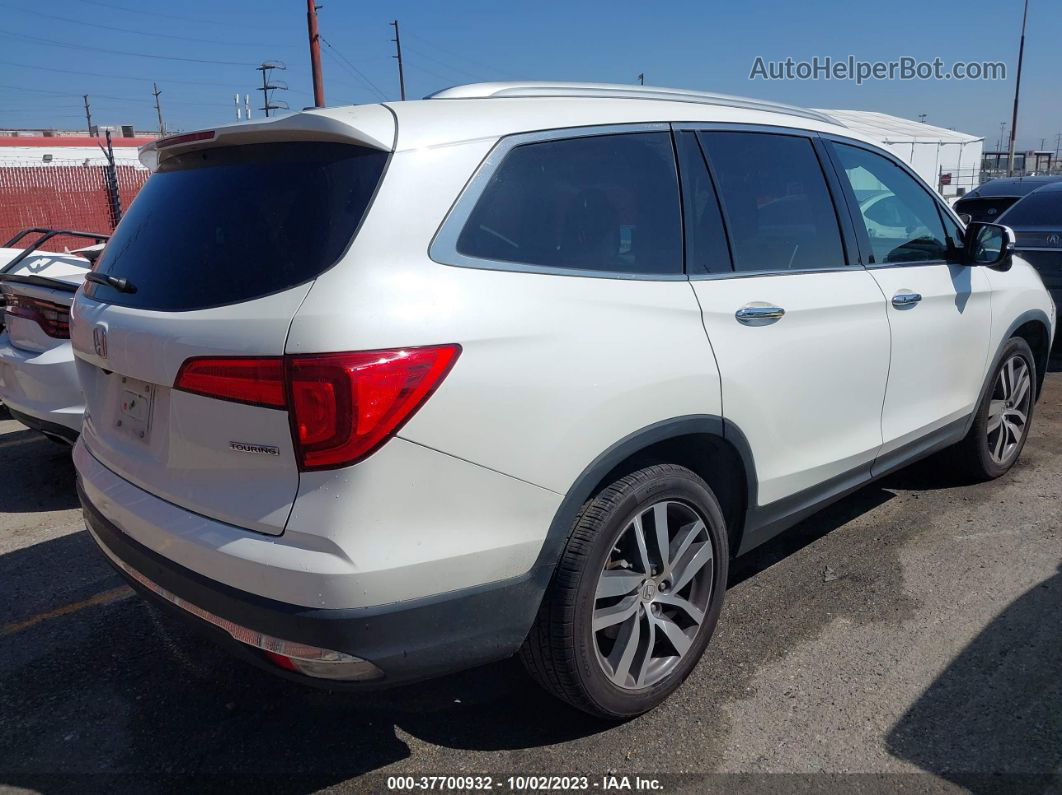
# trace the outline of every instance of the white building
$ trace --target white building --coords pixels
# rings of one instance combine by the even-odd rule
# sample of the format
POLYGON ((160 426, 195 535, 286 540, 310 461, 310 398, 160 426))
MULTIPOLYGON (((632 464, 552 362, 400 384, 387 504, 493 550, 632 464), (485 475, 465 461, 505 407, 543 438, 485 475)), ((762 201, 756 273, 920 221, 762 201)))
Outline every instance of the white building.
POLYGON ((822 110, 853 130, 878 139, 898 157, 910 165, 927 183, 935 188, 945 197, 954 198, 978 186, 984 138, 881 113, 868 111, 830 109, 822 110))
MULTIPOLYGON (((0 167, 13 167, 46 166, 52 164, 98 166, 107 163, 98 143, 104 141, 87 136, 51 135, 0 135, 0 167)), ((136 137, 112 137, 112 147, 116 165, 126 165, 142 168, 137 156, 139 147, 156 140, 154 136, 140 135, 136 137)))

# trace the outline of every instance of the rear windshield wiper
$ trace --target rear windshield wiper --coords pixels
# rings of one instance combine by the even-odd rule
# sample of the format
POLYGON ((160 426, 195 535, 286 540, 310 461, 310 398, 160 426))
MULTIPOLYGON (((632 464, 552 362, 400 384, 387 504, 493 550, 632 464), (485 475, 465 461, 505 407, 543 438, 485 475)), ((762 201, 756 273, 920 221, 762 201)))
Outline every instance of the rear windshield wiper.
POLYGON ((85 275, 86 281, 108 286, 122 293, 134 293, 138 290, 129 280, 123 277, 117 277, 101 273, 95 271, 91 271, 85 275))

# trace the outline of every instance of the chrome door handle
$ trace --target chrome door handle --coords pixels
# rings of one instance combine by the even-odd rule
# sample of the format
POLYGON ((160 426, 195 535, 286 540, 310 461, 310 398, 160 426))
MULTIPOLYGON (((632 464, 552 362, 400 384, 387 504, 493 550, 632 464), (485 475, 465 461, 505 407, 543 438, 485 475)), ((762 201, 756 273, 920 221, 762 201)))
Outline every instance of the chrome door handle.
POLYGON ((912 306, 918 303, 922 300, 922 296, 918 293, 907 291, 902 291, 895 294, 892 298, 892 304, 896 307, 900 308, 912 306))
POLYGON ((735 316, 739 323, 750 326, 761 326, 776 322, 785 315, 785 310, 780 307, 764 304, 749 304, 737 310, 735 316))

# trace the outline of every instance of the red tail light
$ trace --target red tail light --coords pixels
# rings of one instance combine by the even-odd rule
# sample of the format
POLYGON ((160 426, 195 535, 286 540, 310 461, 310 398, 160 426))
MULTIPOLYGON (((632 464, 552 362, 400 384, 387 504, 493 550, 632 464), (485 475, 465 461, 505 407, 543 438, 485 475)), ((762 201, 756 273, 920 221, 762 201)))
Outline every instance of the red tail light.
POLYGON ((184 362, 175 381, 175 388, 192 393, 247 404, 282 409, 287 407, 283 377, 283 360, 278 357, 222 358, 203 358, 190 358, 184 362))
POLYGON ((363 352, 264 358, 194 358, 183 363, 174 388, 200 395, 290 411, 293 440, 302 471, 346 467, 368 456, 398 431, 424 403, 445 378, 461 351, 458 345, 439 346, 363 352))
POLYGON ((5 295, 6 305, 3 310, 12 317, 17 317, 35 322, 48 336, 58 339, 70 339, 69 324, 70 311, 68 307, 40 299, 10 293, 5 295))

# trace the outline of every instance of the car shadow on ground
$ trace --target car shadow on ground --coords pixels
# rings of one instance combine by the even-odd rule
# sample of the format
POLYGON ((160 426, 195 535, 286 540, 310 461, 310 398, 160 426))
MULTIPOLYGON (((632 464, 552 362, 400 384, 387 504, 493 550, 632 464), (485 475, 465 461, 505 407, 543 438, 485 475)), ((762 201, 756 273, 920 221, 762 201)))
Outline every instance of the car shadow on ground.
POLYGON ((75 478, 70 447, 50 440, 40 433, 19 427, 20 429, 0 435, 0 513, 27 513, 63 510, 79 507, 75 489, 75 478))
POLYGON ((1062 783, 1062 747, 1057 743, 1062 731, 1062 568, 1059 573, 1028 590, 994 619, 951 663, 893 727, 887 737, 887 748, 894 756, 907 760, 972 792, 1056 792, 1062 783))

